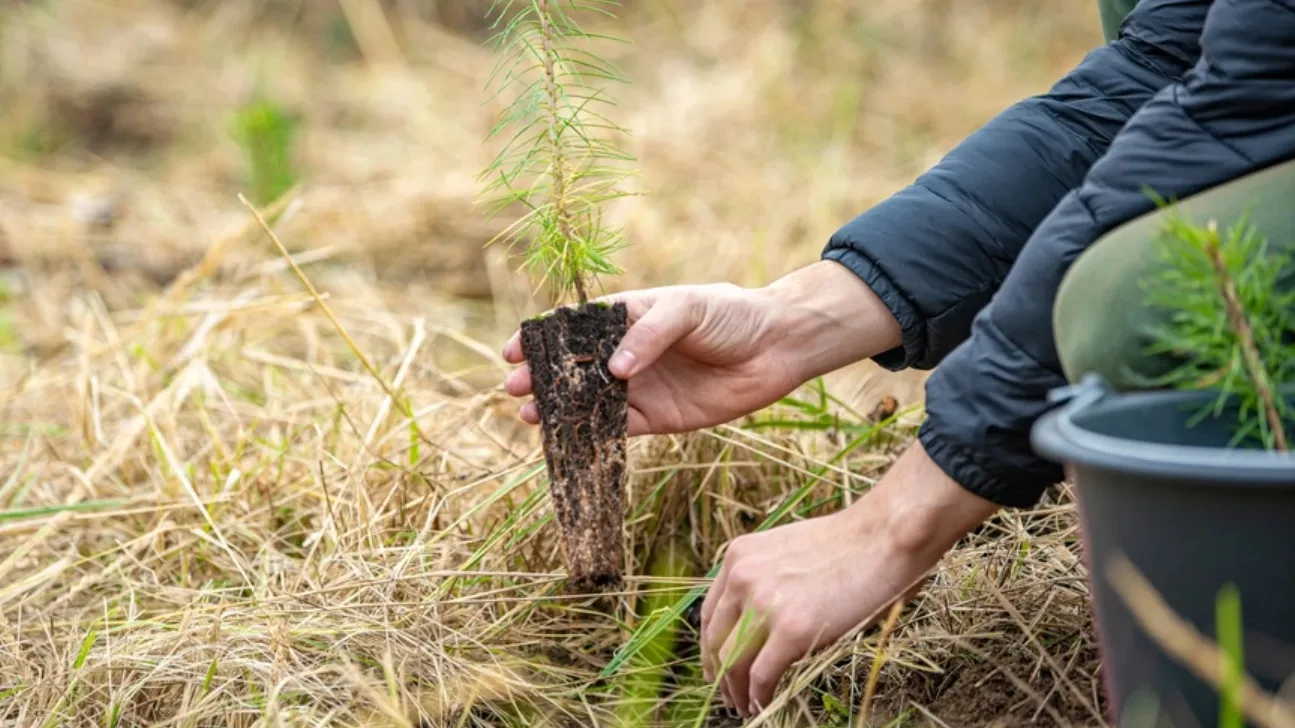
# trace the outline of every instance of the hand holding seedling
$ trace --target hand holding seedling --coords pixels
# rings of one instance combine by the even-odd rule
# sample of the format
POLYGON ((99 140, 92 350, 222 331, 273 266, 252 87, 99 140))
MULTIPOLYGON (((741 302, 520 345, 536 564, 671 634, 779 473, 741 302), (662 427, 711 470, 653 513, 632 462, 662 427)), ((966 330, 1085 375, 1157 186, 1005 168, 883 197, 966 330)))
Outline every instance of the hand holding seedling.
MULTIPOLYGON (((609 298, 627 304, 630 328, 608 365, 613 375, 629 381, 629 435, 679 433, 722 424, 772 404, 805 382, 876 350, 888 349, 898 341, 898 326, 877 299, 848 270, 832 262, 822 262, 800 270, 764 288, 744 288, 728 284, 673 286, 631 292, 609 298)), ((510 375, 505 386, 511 395, 521 397, 532 395, 531 373, 524 362, 519 335, 514 335, 502 352, 508 362, 522 365, 510 375)), ((531 425, 539 422, 534 403, 524 404, 520 416, 531 425)))
MULTIPOLYGON (((925 574, 954 542, 997 507, 960 487, 914 445, 870 493, 846 511, 735 539, 703 604, 702 655, 707 679, 719 677, 725 703, 747 715, 768 704, 779 680, 790 665, 813 650, 829 644, 889 604, 925 574)), ((854 273, 828 260, 803 268, 763 288, 749 289, 723 284, 663 287, 613 296, 627 305, 630 326, 609 366, 614 376, 629 379, 630 434, 683 432, 726 422, 766 406, 809 379, 899 345, 898 322, 854 273)), ((505 346, 504 358, 520 365, 506 381, 509 394, 529 396, 531 384, 518 335, 505 346)), ((524 405, 521 416, 532 425, 539 421, 533 403, 524 405)))
MULTIPOLYGON (((768 298, 759 294, 723 284, 657 289, 632 293, 615 299, 626 303, 631 328, 608 365, 612 375, 629 380, 629 434, 676 433, 719 424, 769 404, 791 391, 797 383, 786 360, 778 355, 778 341, 789 343, 780 313, 768 298)), ((507 378, 507 391, 516 397, 532 394, 531 370, 524 365, 507 378)), ((524 362, 520 338, 515 336, 504 349, 505 360, 519 364, 524 362)), ((527 402, 520 413, 526 422, 538 425, 539 415, 534 402, 527 402)))

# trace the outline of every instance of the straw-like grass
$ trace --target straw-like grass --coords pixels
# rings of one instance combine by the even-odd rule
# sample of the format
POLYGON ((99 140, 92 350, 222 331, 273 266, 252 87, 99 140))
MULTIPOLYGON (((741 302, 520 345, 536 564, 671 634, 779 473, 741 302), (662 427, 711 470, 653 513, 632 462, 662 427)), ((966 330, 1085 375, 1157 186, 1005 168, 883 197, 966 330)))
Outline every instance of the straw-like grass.
MULTIPOLYGON (((0 437, 0 725, 608 725, 619 715, 651 713, 657 724, 727 721, 696 671, 694 608, 682 609, 730 538, 758 527, 843 507, 876 480, 918 423, 922 378, 851 366, 789 404, 713 431, 633 442, 626 591, 610 614, 560 596, 557 549, 536 433, 516 420, 497 346, 536 305, 512 265, 482 247, 498 230, 471 205, 490 113, 482 89, 491 64, 469 3, 443 3, 437 17, 400 14, 406 4, 295 3, 57 0, 5 4, 0 22, 0 437), (296 263, 286 261, 238 199, 246 179, 243 151, 228 134, 231 115, 251 98, 268 98, 299 119, 294 163, 301 185, 265 214, 296 263), (685 619, 663 643, 637 604, 666 584, 685 619), (681 545, 692 573, 645 577, 654 553, 681 545), (662 650, 642 644, 673 646, 671 673, 656 681, 625 678, 662 650), (626 686, 662 685, 661 710, 624 709, 626 686), (899 398, 901 415, 876 425, 867 415, 883 394, 899 398)), ((669 2, 631 4, 619 30, 636 41, 618 61, 637 82, 621 98, 649 196, 614 209, 634 245, 618 288, 713 279, 756 285, 812 259, 835 227, 907 181, 1000 108, 1045 86, 1098 40, 1096 8, 1016 2, 669 2)), ((1063 492, 1029 513, 1005 513, 959 546, 890 633, 869 716, 923 725, 1096 723, 1102 710, 1073 510, 1063 492)), ((765 725, 851 725, 868 682, 878 634, 869 632, 798 665, 765 725)))

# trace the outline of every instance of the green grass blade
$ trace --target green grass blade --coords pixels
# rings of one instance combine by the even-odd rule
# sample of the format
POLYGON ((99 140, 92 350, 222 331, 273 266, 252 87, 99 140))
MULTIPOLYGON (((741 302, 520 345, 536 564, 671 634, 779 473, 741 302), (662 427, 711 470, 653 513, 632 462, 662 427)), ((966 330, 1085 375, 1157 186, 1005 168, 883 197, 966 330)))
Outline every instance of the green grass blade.
POLYGON ((676 620, 668 619, 673 589, 691 570, 686 538, 677 537, 664 544, 652 560, 648 572, 660 586, 650 591, 644 599, 641 611, 647 622, 664 619, 664 624, 636 655, 629 670, 621 676, 617 689, 622 698, 618 708, 617 725, 628 728, 648 725, 662 698, 662 689, 673 658, 681 624, 676 620))
POLYGON ((54 515, 63 512, 81 512, 105 510, 125 506, 129 501, 119 499, 109 500, 88 501, 79 503, 50 506, 43 506, 0 511, 0 522, 19 520, 54 515))
POLYGON ((1216 596, 1216 631, 1222 659, 1221 671, 1219 728, 1242 728, 1244 724, 1241 702, 1244 667, 1243 630, 1239 589, 1234 584, 1226 584, 1216 596))
POLYGON ((99 633, 95 630, 91 629, 84 638, 73 664, 73 669, 80 670, 84 665, 91 650, 99 637, 99 633))

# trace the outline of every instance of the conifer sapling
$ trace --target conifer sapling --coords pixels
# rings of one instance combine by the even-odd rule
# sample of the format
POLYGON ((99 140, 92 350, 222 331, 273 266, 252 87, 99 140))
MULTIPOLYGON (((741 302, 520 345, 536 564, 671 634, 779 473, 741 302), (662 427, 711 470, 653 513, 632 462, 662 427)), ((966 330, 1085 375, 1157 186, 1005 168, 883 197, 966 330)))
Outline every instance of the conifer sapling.
POLYGON ((1172 214, 1165 222, 1160 241, 1162 270, 1148 281, 1149 303, 1169 313, 1168 321, 1158 330, 1150 352, 1171 357, 1176 365, 1161 381, 1178 389, 1216 391, 1219 396, 1200 416, 1221 414, 1225 404, 1236 403, 1235 435, 1230 446, 1249 440, 1269 450, 1289 451, 1287 426, 1292 412, 1280 389, 1295 378, 1295 295, 1286 280, 1294 273, 1289 255, 1271 250, 1267 241, 1244 216, 1222 233, 1214 220, 1201 227, 1172 214))
POLYGON ((604 589, 620 584, 623 555, 623 510, 628 406, 627 383, 611 375, 607 365, 628 326, 626 306, 589 300, 599 276, 620 273, 608 256, 622 245, 620 231, 604 223, 602 211, 608 201, 630 194, 621 188, 633 158, 615 145, 615 138, 626 133, 602 112, 612 101, 602 86, 625 79, 590 48, 591 41, 610 39, 582 28, 576 14, 612 16, 610 0, 497 0, 490 10, 499 31, 495 38, 500 61, 491 80, 498 93, 512 95, 490 136, 504 140, 502 151, 482 175, 494 211, 519 204, 526 213, 497 239, 512 247, 523 248, 526 269, 553 294, 553 312, 521 323, 522 348, 530 369, 553 501, 567 563, 569 587, 580 591, 604 589))

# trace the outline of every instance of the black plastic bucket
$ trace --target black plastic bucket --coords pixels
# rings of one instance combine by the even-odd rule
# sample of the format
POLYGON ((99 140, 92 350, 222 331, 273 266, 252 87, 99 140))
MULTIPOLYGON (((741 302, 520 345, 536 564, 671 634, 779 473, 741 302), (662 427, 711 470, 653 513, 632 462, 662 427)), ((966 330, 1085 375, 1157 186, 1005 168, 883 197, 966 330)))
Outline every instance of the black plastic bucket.
POLYGON ((1123 726, 1122 717, 1152 705, 1159 716, 1139 726, 1219 726, 1219 692, 1160 647, 1139 624, 1107 576, 1112 556, 1127 558, 1169 607, 1212 643, 1216 638, 1216 597, 1229 582, 1240 591, 1245 669, 1266 692, 1295 700, 1295 455, 1241 446, 1228 447, 1234 432, 1235 412, 1196 421, 1196 415, 1218 397, 1215 393, 1162 391, 1117 394, 1093 374, 1076 385, 1053 393, 1052 400, 1062 405, 1041 417, 1032 432, 1033 447, 1042 457, 1067 465, 1074 479, 1112 721, 1123 726))

